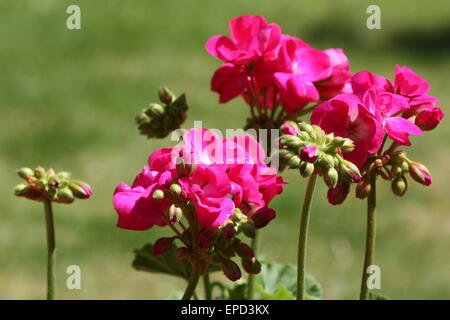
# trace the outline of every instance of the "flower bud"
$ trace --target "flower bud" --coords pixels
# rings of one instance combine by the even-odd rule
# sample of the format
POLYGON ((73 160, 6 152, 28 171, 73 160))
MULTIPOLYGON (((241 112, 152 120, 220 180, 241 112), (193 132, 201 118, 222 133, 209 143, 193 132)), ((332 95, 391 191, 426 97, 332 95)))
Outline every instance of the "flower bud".
POLYGON ((231 260, 227 259, 222 262, 222 269, 226 277, 232 281, 236 281, 241 278, 241 272, 239 267, 236 263, 231 260))
POLYGON ((40 166, 38 166, 34 171, 34 175, 36 178, 41 179, 46 178, 46 176, 47 176, 44 168, 40 166))
POLYGON ((233 243, 233 248, 235 253, 240 257, 244 259, 250 259, 254 257, 254 253, 252 249, 246 244, 240 241, 237 241, 233 243))
POLYGON ((175 95, 166 87, 161 87, 158 92, 158 95, 161 102, 165 104, 169 104, 173 101, 175 100, 175 95))
POLYGON ((301 161, 299 156, 294 156, 292 157, 288 160, 288 164, 290 168, 298 168, 301 162, 301 161))
POLYGON ((332 155, 324 153, 320 158, 318 162, 318 164, 322 169, 326 169, 330 168, 335 167, 336 161, 334 157, 332 155))
POLYGON ((28 180, 30 178, 34 177, 34 171, 32 169, 28 168, 22 168, 17 171, 17 172, 19 176, 26 180, 28 180))
POLYGON ((311 146, 303 146, 300 151, 300 159, 303 161, 313 163, 317 160, 318 156, 318 147, 314 145, 309 145, 311 146))
POLYGON ((78 180, 71 180, 68 185, 71 191, 73 192, 74 196, 80 199, 88 199, 92 194, 92 190, 90 186, 86 183, 82 181, 78 180))
POLYGON ((357 182, 361 180, 361 175, 360 171, 356 165, 351 162, 344 159, 343 158, 340 162, 340 167, 343 172, 348 180, 352 182, 357 182))
POLYGON ((222 230, 224 237, 229 238, 231 238, 235 236, 237 232, 237 227, 234 222, 230 221, 227 223, 226 223, 222 230))
POLYGON ((339 180, 339 175, 336 169, 334 168, 329 168, 325 175, 324 174, 324 179, 327 185, 332 188, 335 188, 339 180))
POLYGON ((58 178, 62 180, 66 180, 70 179, 71 175, 71 173, 70 172, 62 171, 63 172, 58 172, 57 177, 58 175, 58 178))
POLYGON ((32 188, 25 184, 19 184, 15 186, 14 190, 14 194, 17 196, 24 196, 32 190, 32 188))
POLYGON ((152 195, 153 199, 158 200, 160 200, 164 199, 165 195, 164 196, 164 192, 165 191, 158 189, 154 191, 152 195))
POLYGON ((357 184, 356 189, 356 197, 360 199, 364 199, 369 195, 371 188, 371 184, 365 180, 362 180, 357 184))
POLYGON ((182 193, 182 189, 180 185, 178 184, 173 184, 170 186, 170 190, 174 195, 178 196, 182 193))
POLYGON ((153 252, 155 256, 160 255, 165 253, 173 247, 173 242, 175 238, 175 237, 165 237, 158 239, 154 244, 153 248, 153 252))
POLYGON ((439 108, 437 107, 430 107, 418 113, 415 118, 415 124, 421 129, 425 131, 431 130, 435 128, 441 121, 443 119, 444 115, 443 111, 439 108))
POLYGON ((295 136, 300 129, 299 128, 296 122, 292 121, 287 121, 281 125, 280 128, 281 132, 284 134, 294 135, 295 136))
POLYGON ((246 272, 250 274, 256 274, 260 273, 261 269, 261 265, 259 261, 254 257, 250 259, 242 259, 242 265, 246 272))
POLYGON ((299 168, 300 174, 301 176, 305 178, 309 177, 313 173, 315 169, 314 164, 307 162, 302 162, 299 168))
POLYGON ((148 115, 154 118, 159 118, 165 114, 165 108, 159 104, 151 103, 148 108, 146 112, 148 115))
POLYGON ((303 144, 302 140, 296 136, 292 135, 282 135, 280 138, 280 145, 285 146, 292 149, 295 149, 302 146, 303 144))
POLYGON ((58 189, 57 196, 57 201, 60 202, 66 203, 70 203, 74 201, 74 195, 70 188, 66 187, 59 190, 58 189))
POLYGON ((300 129, 305 132, 309 135, 310 139, 314 140, 318 137, 317 136, 316 132, 312 125, 309 124, 305 122, 300 122, 299 125, 300 129))
POLYGON ((327 194, 327 198, 330 204, 335 205, 336 205, 340 204, 344 202, 349 192, 350 188, 350 184, 347 182, 343 182, 339 184, 334 188, 329 189, 327 194))
POLYGON ((254 228, 258 229, 262 228, 269 224, 269 222, 275 218, 276 214, 275 210, 265 207, 260 207, 253 211, 250 216, 254 223, 254 228))
POLYGON ((427 168, 423 165, 417 162, 412 162, 409 166, 409 172, 412 178, 416 181, 426 186, 429 186, 432 182, 432 178, 427 168))
POLYGON ((182 209, 178 207, 177 207, 173 204, 169 207, 168 212, 168 218, 171 223, 175 223, 180 221, 183 215, 182 209))
POLYGON ((241 224, 240 226, 242 231, 247 237, 254 239, 252 238, 255 238, 255 227, 253 222, 247 221, 242 223, 241 224))
POLYGON ((349 139, 345 139, 345 140, 341 147, 341 151, 345 153, 353 151, 355 147, 354 142, 349 139))
POLYGON ((400 197, 404 196, 407 190, 407 181, 404 176, 399 176, 401 177, 396 177, 392 182, 391 187, 394 194, 400 197))

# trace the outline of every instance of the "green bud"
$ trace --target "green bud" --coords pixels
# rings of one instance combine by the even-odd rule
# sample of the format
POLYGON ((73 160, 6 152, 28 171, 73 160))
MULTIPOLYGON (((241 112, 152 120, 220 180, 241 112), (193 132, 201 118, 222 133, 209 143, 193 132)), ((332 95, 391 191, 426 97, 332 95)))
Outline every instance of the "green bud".
POLYGON ((61 171, 63 172, 59 172, 57 176, 61 179, 66 180, 70 179, 71 175, 71 173, 69 172, 61 171))
POLYGON ((26 168, 22 168, 18 170, 17 171, 18 175, 24 179, 27 180, 35 175, 33 170, 25 167, 26 168))
POLYGON ((327 185, 332 188, 335 188, 337 184, 339 179, 339 175, 336 169, 334 168, 329 168, 325 175, 324 174, 324 179, 327 185))
POLYGON ((170 186, 170 190, 174 195, 179 196, 181 194, 182 190, 181 186, 178 184, 173 184, 170 186))
POLYGON ((160 200, 164 199, 164 191, 159 189, 158 189, 154 191, 152 197, 156 200, 160 200))
POLYGON ((341 147, 341 151, 345 153, 348 152, 352 152, 354 150, 355 146, 353 142, 349 139, 345 139, 345 140, 341 147))
POLYGON ((168 211, 168 215, 169 221, 174 222, 172 223, 178 222, 180 221, 183 215, 183 213, 182 209, 172 204, 169 208, 168 211))
POLYGON ((146 112, 146 113, 152 117, 157 118, 159 118, 165 114, 165 108, 159 104, 151 103, 148 108, 146 112))
POLYGON ((329 154, 324 153, 318 162, 319 166, 323 168, 330 168, 335 167, 336 162, 333 156, 329 154))
POLYGON ((291 157, 288 161, 288 164, 290 168, 298 168, 301 162, 301 160, 299 156, 295 156, 291 157))
POLYGON ((166 87, 161 87, 158 92, 158 95, 161 102, 165 104, 169 104, 173 101, 175 100, 175 95, 166 87))
POLYGON ((310 135, 306 132, 304 131, 300 131, 297 133, 297 137, 301 139, 301 140, 307 142, 305 141, 310 141, 311 139, 310 135))
POLYGON ((301 139, 296 136, 290 135, 282 135, 280 138, 280 145, 285 146, 286 146, 293 149, 300 147, 304 144, 301 139))
POLYGON ((300 175, 305 178, 309 177, 313 173, 315 169, 314 164, 307 162, 302 162, 299 167, 300 175))
POLYGON ((394 194, 400 197, 404 196, 407 190, 407 181, 404 176, 400 176, 402 177, 396 177, 393 181, 391 185, 392 190, 394 194))
POLYGON ((40 166, 39 166, 34 170, 34 174, 36 178, 41 179, 46 177, 47 176, 44 168, 40 166))
POLYGON ((360 199, 364 199, 369 195, 371 188, 371 187, 370 183, 369 183, 364 180, 362 180, 357 184, 356 189, 356 197, 360 199))
POLYGON ((67 187, 59 190, 58 189, 57 196, 58 200, 59 200, 62 202, 69 203, 73 201, 74 201, 74 195, 72 191, 67 187))
POLYGON ((30 190, 33 190, 28 185, 24 184, 18 184, 20 185, 16 185, 14 189, 14 194, 17 196, 23 196, 27 194, 30 190))

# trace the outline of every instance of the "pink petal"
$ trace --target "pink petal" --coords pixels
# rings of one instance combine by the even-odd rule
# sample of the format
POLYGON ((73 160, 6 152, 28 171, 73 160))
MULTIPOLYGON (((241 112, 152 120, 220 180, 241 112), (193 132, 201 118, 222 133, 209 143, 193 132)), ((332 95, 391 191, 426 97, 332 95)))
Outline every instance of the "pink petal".
POLYGON ((390 118, 386 118, 384 123, 384 127, 387 134, 391 139, 402 145, 406 145, 407 146, 411 145, 408 135, 420 135, 423 133, 422 130, 413 123, 405 118, 397 117, 392 117, 390 118))
POLYGON ((219 103, 225 103, 234 98, 242 94, 246 89, 247 78, 247 74, 244 69, 240 66, 227 63, 216 70, 212 78, 211 83, 211 90, 215 92, 219 93, 219 103))
POLYGON ((395 81, 395 88, 396 92, 402 95, 409 96, 416 96, 424 94, 430 89, 430 85, 421 77, 414 72, 406 66, 402 67, 396 64, 395 81))

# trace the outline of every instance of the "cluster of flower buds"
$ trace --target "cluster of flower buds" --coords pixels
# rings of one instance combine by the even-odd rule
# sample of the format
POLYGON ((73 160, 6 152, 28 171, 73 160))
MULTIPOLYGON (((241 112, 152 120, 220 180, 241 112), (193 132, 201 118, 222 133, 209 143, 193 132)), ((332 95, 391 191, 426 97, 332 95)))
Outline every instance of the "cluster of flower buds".
POLYGON ((162 104, 150 103, 147 109, 143 110, 140 114, 135 117, 136 122, 139 130, 142 135, 145 135, 149 138, 163 138, 170 134, 173 131, 181 127, 187 116, 186 114, 188 107, 185 94, 183 94, 177 97, 166 87, 159 88, 159 99, 162 104))
POLYGON ((356 196, 362 199, 366 198, 371 190, 370 177, 373 174, 379 175, 384 179, 391 182, 391 187, 394 194, 400 197, 404 196, 408 188, 408 182, 407 175, 409 174, 412 179, 425 186, 429 186, 431 184, 432 180, 431 174, 423 164, 410 160, 407 156, 405 151, 397 150, 392 152, 387 152, 381 156, 368 162, 371 164, 367 168, 363 170, 363 179, 358 184, 356 188, 356 196))
POLYGON ((29 168, 22 168, 17 171, 18 175, 26 181, 26 183, 17 185, 14 189, 15 196, 22 196, 32 200, 41 201, 45 199, 55 202, 62 203, 72 203, 76 198, 83 199, 87 199, 92 195, 92 191, 89 185, 83 181, 75 180, 71 180, 71 174, 68 172, 61 172, 57 173, 51 168, 47 170, 40 166, 33 170, 29 168))
MULTIPOLYGON (((177 252, 178 258, 186 260, 196 265, 202 273, 212 264, 222 269, 227 278, 233 281, 238 280, 242 274, 239 265, 231 259, 237 257, 241 259, 241 264, 245 271, 251 274, 258 274, 261 269, 261 265, 255 256, 251 248, 235 236, 242 233, 249 238, 255 238, 255 229, 264 228, 275 216, 275 212, 273 209, 262 207, 253 210, 248 216, 242 213, 239 209, 235 209, 232 215, 224 225, 217 227, 210 227, 202 230, 196 236, 198 248, 193 250, 191 229, 185 228, 183 233, 172 237, 164 237, 157 240, 154 245, 154 255, 164 254, 173 247, 174 240, 179 239, 186 246, 178 247, 177 252)), ((180 222, 183 212, 181 208, 172 205, 169 209, 167 214, 167 218, 172 223, 180 222)), ((189 208, 184 211, 190 212, 189 208)))
POLYGON ((281 166, 293 169, 299 169, 300 173, 304 178, 316 173, 323 177, 325 182, 330 189, 334 189, 340 184, 347 184, 360 181, 361 176, 359 170, 352 162, 345 160, 342 156, 342 152, 350 152, 355 148, 353 143, 349 138, 335 137, 332 133, 327 134, 318 126, 305 123, 290 123, 290 125, 295 131, 297 135, 287 134, 280 136, 280 148, 279 153, 281 166))

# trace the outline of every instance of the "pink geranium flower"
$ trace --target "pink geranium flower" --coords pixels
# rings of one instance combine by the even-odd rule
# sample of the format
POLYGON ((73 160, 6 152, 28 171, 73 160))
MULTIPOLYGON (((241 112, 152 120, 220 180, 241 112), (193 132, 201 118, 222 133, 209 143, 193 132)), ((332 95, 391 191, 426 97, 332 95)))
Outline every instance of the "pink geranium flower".
POLYGON ((383 137, 383 132, 379 122, 374 114, 361 103, 357 96, 350 94, 341 94, 332 99, 319 104, 314 110, 311 116, 311 123, 319 126, 327 133, 333 133, 338 136, 349 138, 354 141, 355 147, 352 152, 344 154, 345 158, 361 167, 367 158, 368 153, 374 153, 380 148, 383 137))
POLYGON ((210 54, 223 61, 238 64, 246 65, 261 58, 272 59, 276 57, 279 47, 281 35, 281 28, 276 24, 268 24, 264 17, 258 16, 244 15, 230 21, 230 29, 231 39, 225 36, 219 35, 214 36, 207 41, 206 45, 206 49, 210 54))

